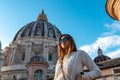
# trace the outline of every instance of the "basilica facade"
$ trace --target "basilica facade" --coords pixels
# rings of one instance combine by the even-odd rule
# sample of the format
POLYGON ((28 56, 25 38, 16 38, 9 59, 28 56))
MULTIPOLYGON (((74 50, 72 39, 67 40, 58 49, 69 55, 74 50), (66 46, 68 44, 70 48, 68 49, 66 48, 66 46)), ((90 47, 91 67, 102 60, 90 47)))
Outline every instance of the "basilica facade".
POLYGON ((50 80, 54 77, 55 65, 57 61, 58 58, 57 49, 58 40, 61 34, 61 33, 57 27, 49 22, 48 23, 48 19, 44 12, 44 10, 42 10, 41 14, 38 15, 37 20, 29 23, 23 26, 16 34, 13 40, 8 47, 6 47, 3 53, 5 54, 4 59, 2 65, 3 63, 0 74, 0 79, 3 80, 50 80))

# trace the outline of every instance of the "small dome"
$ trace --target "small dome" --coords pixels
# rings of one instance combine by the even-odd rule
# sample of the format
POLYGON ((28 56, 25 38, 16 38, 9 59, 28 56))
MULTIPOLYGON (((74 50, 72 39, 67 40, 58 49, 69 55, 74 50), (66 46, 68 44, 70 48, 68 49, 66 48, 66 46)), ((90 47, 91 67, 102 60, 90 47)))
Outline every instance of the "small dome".
POLYGON ((107 56, 103 55, 99 55, 101 56, 97 56, 94 60, 95 64, 96 63, 104 61, 112 59, 111 58, 107 56))
POLYGON ((36 37, 34 36, 39 37, 51 38, 58 39, 61 34, 61 33, 57 28, 54 24, 53 26, 50 22, 49 23, 47 17, 44 13, 44 10, 42 10, 42 13, 38 15, 37 20, 29 23, 24 26, 18 31, 13 40, 14 41, 18 40, 17 39, 25 38, 28 37, 26 38, 31 37, 36 37))
POLYGON ((32 57, 31 56, 30 62, 44 62, 44 58, 42 56, 38 56, 36 55, 32 57))
POLYGON ((104 61, 112 59, 111 58, 107 56, 103 55, 103 53, 101 49, 99 47, 98 50, 98 55, 94 60, 95 64, 96 63, 104 61))

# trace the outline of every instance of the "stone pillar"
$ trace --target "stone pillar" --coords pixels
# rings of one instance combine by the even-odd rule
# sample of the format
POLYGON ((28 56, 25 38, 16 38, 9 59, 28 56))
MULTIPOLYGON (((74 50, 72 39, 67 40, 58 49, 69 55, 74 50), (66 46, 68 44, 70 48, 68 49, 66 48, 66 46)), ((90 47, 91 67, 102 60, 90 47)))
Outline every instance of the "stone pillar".
POLYGON ((32 56, 31 50, 32 44, 33 43, 29 43, 26 45, 25 58, 25 63, 28 63, 30 59, 32 56))
POLYGON ((9 64, 12 64, 12 58, 14 50, 14 48, 12 48, 11 55, 10 54, 9 64))
POLYGON ((45 61, 48 61, 48 46, 47 42, 43 44, 43 56, 45 61))
POLYGON ((10 64, 14 64, 15 56, 17 48, 17 45, 14 45, 11 57, 10 61, 11 60, 10 64))

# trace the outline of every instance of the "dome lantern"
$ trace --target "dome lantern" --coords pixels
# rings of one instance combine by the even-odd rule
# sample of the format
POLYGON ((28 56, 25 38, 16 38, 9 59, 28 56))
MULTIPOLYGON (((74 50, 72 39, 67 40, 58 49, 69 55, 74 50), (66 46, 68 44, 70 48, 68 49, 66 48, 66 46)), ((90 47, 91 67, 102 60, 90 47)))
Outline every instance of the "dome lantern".
POLYGON ((99 46, 98 51, 98 56, 103 55, 103 52, 100 48, 99 46))
POLYGON ((42 13, 38 15, 37 19, 38 21, 43 20, 48 21, 47 17, 44 13, 44 9, 42 9, 42 13))

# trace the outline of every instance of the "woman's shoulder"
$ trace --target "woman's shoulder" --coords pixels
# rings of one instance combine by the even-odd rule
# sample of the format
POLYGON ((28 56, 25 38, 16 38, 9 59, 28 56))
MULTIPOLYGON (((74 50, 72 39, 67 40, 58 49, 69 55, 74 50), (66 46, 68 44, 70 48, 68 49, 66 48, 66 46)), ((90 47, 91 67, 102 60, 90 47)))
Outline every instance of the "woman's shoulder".
POLYGON ((79 50, 76 52, 80 55, 85 55, 83 56, 88 55, 84 50, 79 50))
POLYGON ((87 53, 83 50, 78 50, 76 51, 80 54, 84 54, 87 53))

